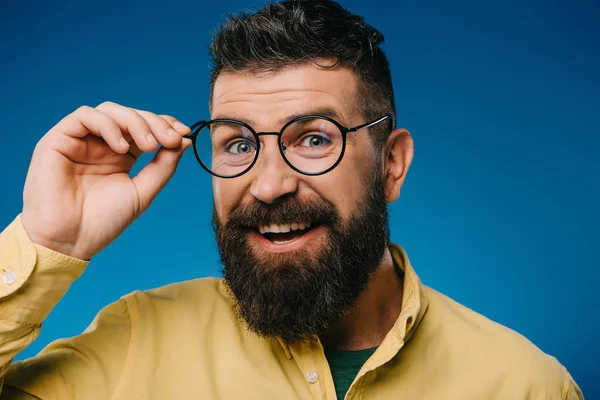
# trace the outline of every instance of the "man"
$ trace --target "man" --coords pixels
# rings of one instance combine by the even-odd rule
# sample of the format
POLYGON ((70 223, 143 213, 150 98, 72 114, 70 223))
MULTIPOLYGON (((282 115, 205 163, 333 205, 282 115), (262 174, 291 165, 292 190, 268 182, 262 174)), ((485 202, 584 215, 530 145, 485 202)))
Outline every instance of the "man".
POLYGON ((1 398, 12 399, 342 399, 577 399, 584 398, 565 368, 521 336, 469 310, 421 284, 403 249, 389 241, 386 203, 397 200, 413 156, 413 143, 408 131, 394 128, 394 101, 388 61, 379 46, 383 39, 378 31, 330 0, 276 2, 255 13, 229 18, 215 36, 212 47, 211 121, 201 121, 190 129, 175 119, 110 103, 81 108, 64 118, 41 139, 33 155, 24 190, 23 213, 0 235, 0 361, 3 384, 1 398), (145 210, 173 174, 181 156, 191 145, 202 167, 214 176, 214 228, 223 265, 223 279, 201 279, 128 295, 103 310, 81 336, 52 343, 33 359, 11 364, 12 359, 36 337, 43 320, 91 260, 145 210), (132 179, 129 174, 139 155, 159 149, 154 159, 132 179))

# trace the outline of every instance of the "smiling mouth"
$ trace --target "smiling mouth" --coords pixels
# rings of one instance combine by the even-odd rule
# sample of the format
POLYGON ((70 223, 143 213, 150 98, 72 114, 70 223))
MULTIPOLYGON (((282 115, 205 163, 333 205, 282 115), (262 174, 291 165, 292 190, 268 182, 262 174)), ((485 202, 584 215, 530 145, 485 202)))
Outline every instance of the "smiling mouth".
POLYGON ((294 241, 300 238, 312 230, 317 225, 309 221, 303 222, 296 222, 288 224, 275 224, 260 226, 255 229, 266 239, 275 244, 286 244, 294 241))

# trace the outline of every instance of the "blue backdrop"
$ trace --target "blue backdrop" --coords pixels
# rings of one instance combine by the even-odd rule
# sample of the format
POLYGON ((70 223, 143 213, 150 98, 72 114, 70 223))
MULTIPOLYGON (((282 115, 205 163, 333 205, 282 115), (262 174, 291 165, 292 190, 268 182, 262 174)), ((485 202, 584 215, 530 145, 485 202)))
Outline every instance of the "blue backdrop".
MULTIPOLYGON (((394 78, 399 124, 411 130, 416 144, 416 156, 399 201, 391 207, 392 239, 405 247, 423 282, 481 313, 524 334, 545 351, 555 355, 572 373, 589 399, 600 398, 597 367, 600 329, 596 301, 600 288, 597 264, 600 191, 599 174, 600 80, 600 3, 594 0, 560 1, 341 1, 351 10, 362 15, 384 33, 394 78)), ((265 1, 151 2, 104 1, 85 4, 72 0, 53 5, 44 1, 3 2, 0 11, 0 230, 20 212, 22 189, 30 156, 37 140, 63 116, 83 104, 94 106, 105 100, 176 116, 188 124, 207 117, 208 71, 207 47, 211 34, 225 13, 264 5, 265 1)), ((220 274, 210 221, 212 202, 210 178, 196 163, 192 153, 187 153, 176 175, 150 209, 112 245, 97 256, 46 321, 40 338, 18 358, 31 357, 52 339, 80 334, 101 307, 136 289, 146 289, 177 281, 220 274)))

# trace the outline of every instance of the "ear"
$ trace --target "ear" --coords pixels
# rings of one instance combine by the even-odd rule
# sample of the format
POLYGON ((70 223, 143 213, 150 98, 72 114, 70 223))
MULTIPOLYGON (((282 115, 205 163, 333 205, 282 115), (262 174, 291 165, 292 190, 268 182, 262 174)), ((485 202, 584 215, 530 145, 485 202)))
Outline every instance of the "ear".
POLYGON ((408 170, 413 158, 414 152, 414 146, 412 138, 409 132, 404 129, 396 129, 390 135, 386 143, 384 157, 384 174, 385 196, 386 202, 391 203, 397 200, 400 194, 400 190, 404 182, 408 170))

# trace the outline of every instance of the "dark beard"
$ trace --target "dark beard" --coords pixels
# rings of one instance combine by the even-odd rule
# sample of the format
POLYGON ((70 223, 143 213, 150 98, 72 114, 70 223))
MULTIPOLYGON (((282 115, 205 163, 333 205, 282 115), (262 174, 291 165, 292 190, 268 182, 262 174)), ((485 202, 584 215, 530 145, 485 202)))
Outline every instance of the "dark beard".
POLYGON ((389 228, 381 168, 375 168, 368 185, 364 203, 360 205, 355 215, 343 223, 332 204, 321 198, 312 198, 307 201, 301 201, 293 197, 286 197, 273 204, 255 202, 249 205, 234 208, 225 225, 220 223, 214 210, 213 221, 225 280, 236 301, 235 311, 251 330, 263 337, 282 339, 288 343, 314 339, 331 329, 356 302, 380 263, 389 240, 389 228), (301 250, 277 254, 267 252, 255 243, 251 245, 248 240, 249 231, 259 225, 287 223, 310 220, 327 228, 328 240, 318 244, 319 250, 315 252, 301 250))

